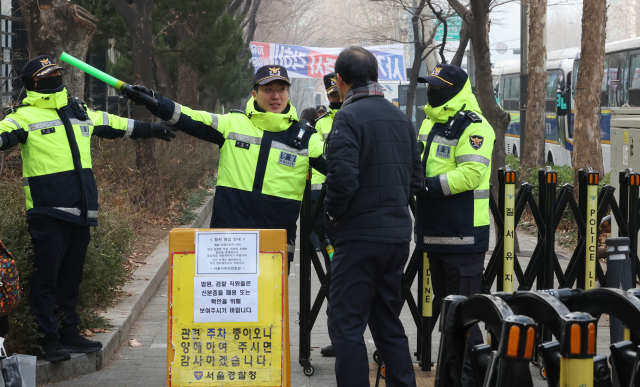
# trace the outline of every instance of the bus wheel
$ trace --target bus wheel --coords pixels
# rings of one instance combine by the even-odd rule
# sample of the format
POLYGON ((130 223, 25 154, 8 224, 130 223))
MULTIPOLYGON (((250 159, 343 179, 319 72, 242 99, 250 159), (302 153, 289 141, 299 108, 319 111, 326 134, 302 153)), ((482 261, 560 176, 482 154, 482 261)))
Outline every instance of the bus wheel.
POLYGON ((551 164, 549 165, 554 165, 554 162, 553 157, 551 152, 549 152, 548 155, 547 159, 547 163, 551 164))

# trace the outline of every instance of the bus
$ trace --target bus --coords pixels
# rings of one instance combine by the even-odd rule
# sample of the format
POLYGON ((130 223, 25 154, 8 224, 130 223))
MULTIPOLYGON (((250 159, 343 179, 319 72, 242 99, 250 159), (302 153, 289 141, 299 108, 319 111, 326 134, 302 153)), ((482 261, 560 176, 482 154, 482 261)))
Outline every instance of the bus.
MULTIPOLYGON (((571 165, 572 136, 571 115, 557 115, 558 90, 569 90, 576 55, 579 51, 578 47, 549 52, 547 56, 546 98, 545 107, 545 158, 547 162, 556 165, 571 165)), ((520 136, 520 66, 518 61, 511 60, 497 63, 492 70, 493 85, 496 101, 501 108, 510 114, 511 121, 506 131, 505 145, 507 154, 512 154, 517 157, 521 155, 520 136)))
MULTIPOLYGON (((573 139, 573 126, 575 110, 575 87, 580 61, 580 52, 578 47, 548 52, 547 63, 547 84, 545 132, 545 156, 547 162, 559 165, 572 165, 573 139), (566 95, 565 101, 570 101, 570 113, 565 115, 557 115, 558 95, 566 95), (553 93, 554 87, 558 90, 553 93)), ((600 124, 602 149, 605 172, 610 171, 610 128, 611 112, 622 107, 640 107, 640 38, 632 38, 606 44, 603 78, 600 91, 601 97, 600 124)), ((495 64, 492 73, 496 100, 501 107, 511 115, 511 122, 506 134, 506 152, 519 157, 520 146, 519 141, 520 130, 519 119, 519 62, 506 61, 495 64)))

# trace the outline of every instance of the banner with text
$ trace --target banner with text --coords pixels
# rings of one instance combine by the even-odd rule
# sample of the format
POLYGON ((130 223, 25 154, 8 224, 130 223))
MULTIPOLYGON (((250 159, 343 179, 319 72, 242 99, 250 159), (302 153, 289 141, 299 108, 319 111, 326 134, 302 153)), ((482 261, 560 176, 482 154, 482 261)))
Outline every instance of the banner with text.
MULTIPOLYGON (((271 43, 251 42, 252 62, 256 70, 265 65, 280 65, 286 68, 290 78, 321 78, 326 74, 334 71, 335 60, 344 48, 329 48, 286 45, 271 43)), ((400 44, 364 47, 375 55, 378 61, 378 67, 379 81, 401 81, 406 80, 406 74, 404 62, 404 46, 400 44)))

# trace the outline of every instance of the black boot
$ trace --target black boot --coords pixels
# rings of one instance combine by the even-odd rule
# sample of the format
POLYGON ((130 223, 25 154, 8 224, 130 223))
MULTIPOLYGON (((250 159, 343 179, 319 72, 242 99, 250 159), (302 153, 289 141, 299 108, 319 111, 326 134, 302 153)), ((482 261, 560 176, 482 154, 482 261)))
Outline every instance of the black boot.
POLYGON ((56 338, 57 339, 52 339, 41 342, 41 345, 43 349, 45 359, 51 362, 57 362, 69 360, 71 358, 69 350, 68 350, 61 345, 60 341, 56 338))
POLYGON ((333 344, 330 345, 325 347, 321 349, 321 354, 326 357, 335 357, 335 352, 333 344))
POLYGON ((60 342, 69 352, 74 353, 91 353, 100 350, 102 347, 102 343, 98 341, 92 341, 87 339, 79 335, 61 338, 60 342))

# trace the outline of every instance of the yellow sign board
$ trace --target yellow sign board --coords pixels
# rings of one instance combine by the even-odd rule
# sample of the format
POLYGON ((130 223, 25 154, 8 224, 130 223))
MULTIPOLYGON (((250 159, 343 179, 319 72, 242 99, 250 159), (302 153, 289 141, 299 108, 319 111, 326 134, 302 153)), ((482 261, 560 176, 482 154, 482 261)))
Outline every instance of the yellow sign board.
POLYGON ((205 229, 175 229, 170 232, 169 303, 168 314, 167 383, 168 387, 197 386, 243 386, 290 387, 290 369, 286 245, 286 232, 282 230, 259 230, 259 275, 196 275, 196 232, 209 232, 234 235, 234 230, 205 229), (251 304, 252 299, 257 300, 257 304, 251 304))

